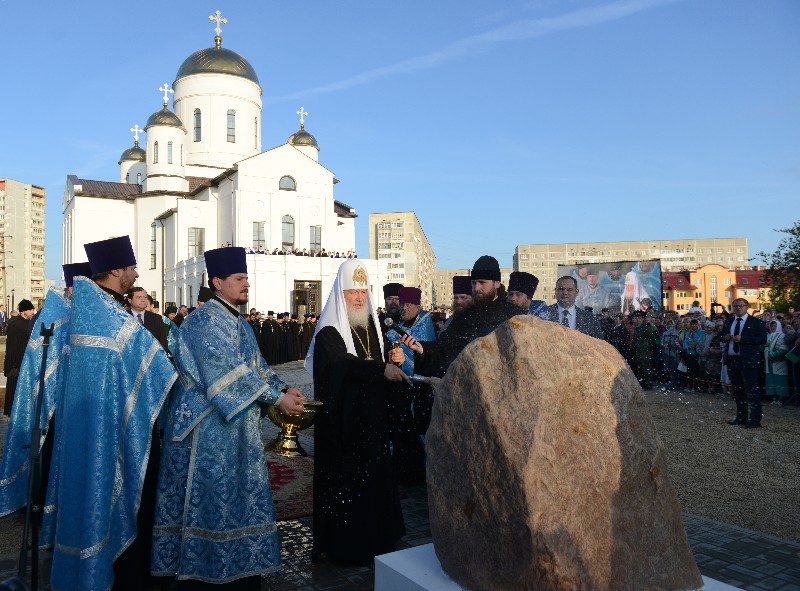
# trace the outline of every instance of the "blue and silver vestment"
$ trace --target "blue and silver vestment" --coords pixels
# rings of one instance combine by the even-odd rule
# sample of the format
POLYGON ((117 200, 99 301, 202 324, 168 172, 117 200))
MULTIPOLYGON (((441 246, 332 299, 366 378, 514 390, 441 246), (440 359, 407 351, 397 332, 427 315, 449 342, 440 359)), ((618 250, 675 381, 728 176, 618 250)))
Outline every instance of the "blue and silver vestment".
POLYGON ((252 329, 249 324, 216 299, 212 299, 191 313, 178 331, 175 355, 181 378, 171 396, 162 452, 153 543, 152 574, 217 583, 223 583, 246 577, 275 571, 280 568, 280 548, 263 444, 259 403, 277 404, 284 383, 271 371, 261 355, 252 329))
POLYGON ((113 562, 133 541, 137 535, 136 521, 151 444, 153 425, 176 377, 175 370, 158 341, 94 282, 83 277, 76 277, 73 286, 69 364, 61 412, 58 416, 59 442, 63 451, 59 465, 55 540, 51 576, 52 587, 61 591, 108 590, 113 582, 113 562))

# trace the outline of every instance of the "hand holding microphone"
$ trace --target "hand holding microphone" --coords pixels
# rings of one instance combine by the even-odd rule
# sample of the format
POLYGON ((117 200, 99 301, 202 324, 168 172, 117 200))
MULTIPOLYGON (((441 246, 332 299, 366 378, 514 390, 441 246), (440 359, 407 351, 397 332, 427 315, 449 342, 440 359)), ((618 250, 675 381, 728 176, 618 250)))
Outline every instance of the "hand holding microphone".
POLYGON ((386 318, 384 321, 384 325, 387 329, 394 330, 401 338, 401 343, 417 353, 423 354, 424 351, 422 345, 402 328, 396 325, 391 318, 386 318))

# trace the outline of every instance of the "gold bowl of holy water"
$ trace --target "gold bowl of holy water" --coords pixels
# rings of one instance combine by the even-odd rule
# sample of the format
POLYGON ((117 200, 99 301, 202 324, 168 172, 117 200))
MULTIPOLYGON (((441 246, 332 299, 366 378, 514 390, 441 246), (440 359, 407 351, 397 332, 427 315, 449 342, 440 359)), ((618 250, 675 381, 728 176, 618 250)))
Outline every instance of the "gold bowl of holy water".
POLYGON ((300 414, 288 415, 281 412, 276 405, 267 406, 267 415, 272 422, 282 430, 277 437, 265 446, 265 451, 276 453, 288 457, 308 456, 308 454, 301 446, 296 432, 311 426, 314 422, 316 413, 323 403, 313 399, 303 399, 303 410, 300 414))

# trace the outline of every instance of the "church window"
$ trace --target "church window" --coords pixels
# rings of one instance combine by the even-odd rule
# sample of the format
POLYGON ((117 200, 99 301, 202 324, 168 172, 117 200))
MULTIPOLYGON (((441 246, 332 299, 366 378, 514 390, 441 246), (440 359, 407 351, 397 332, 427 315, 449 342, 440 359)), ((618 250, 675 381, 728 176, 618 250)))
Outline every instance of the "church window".
POLYGON ((191 258, 199 256, 203 254, 205 250, 204 245, 204 228, 198 228, 190 227, 188 230, 188 257, 191 258))
POLYGON ((155 224, 151 225, 150 248, 150 269, 156 269, 156 228, 155 224))
POLYGON ((187 286, 188 292, 188 300, 190 307, 193 303, 193 287, 194 286, 191 285, 187 286))
POLYGON ((255 248, 260 248, 265 247, 265 221, 257 221, 253 223, 253 233, 252 246, 255 248))
POLYGON ((202 118, 200 109, 194 109, 194 141, 197 142, 201 141, 201 124, 202 118))
POLYGON ((127 173, 126 174, 126 183, 130 183, 130 172, 129 172, 127 173))
POLYGON ((141 185, 142 183, 142 175, 141 173, 137 173, 137 184, 141 185))
POLYGON ((235 142, 235 110, 227 110, 227 142, 235 142))
POLYGON ((254 118, 254 149, 258 149, 258 117, 254 118))
POLYGON ((168 160, 168 164, 172 164, 173 162, 173 142, 169 141, 171 142, 168 142, 168 149, 167 154, 168 160))
POLYGON ((159 159, 159 148, 158 141, 157 141, 155 142, 154 143, 154 148, 153 153, 154 151, 153 162, 155 164, 157 164, 159 159))
POLYGON ((281 190, 296 191, 296 182, 292 177, 288 176, 283 176, 279 182, 279 189, 281 190))
POLYGON ((285 215, 282 219, 282 247, 294 247, 294 219, 289 215, 285 215))
POLYGON ((321 226, 310 226, 310 250, 321 250, 321 226))

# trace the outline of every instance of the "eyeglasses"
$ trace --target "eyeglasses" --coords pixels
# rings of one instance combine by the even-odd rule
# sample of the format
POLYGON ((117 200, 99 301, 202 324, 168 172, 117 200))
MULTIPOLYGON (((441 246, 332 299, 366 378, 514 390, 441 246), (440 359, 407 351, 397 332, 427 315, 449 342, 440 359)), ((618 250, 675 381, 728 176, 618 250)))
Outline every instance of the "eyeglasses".
POLYGON ((745 308, 749 307, 746 305, 742 305, 740 304, 738 305, 735 304, 731 306, 734 308, 745 308))

